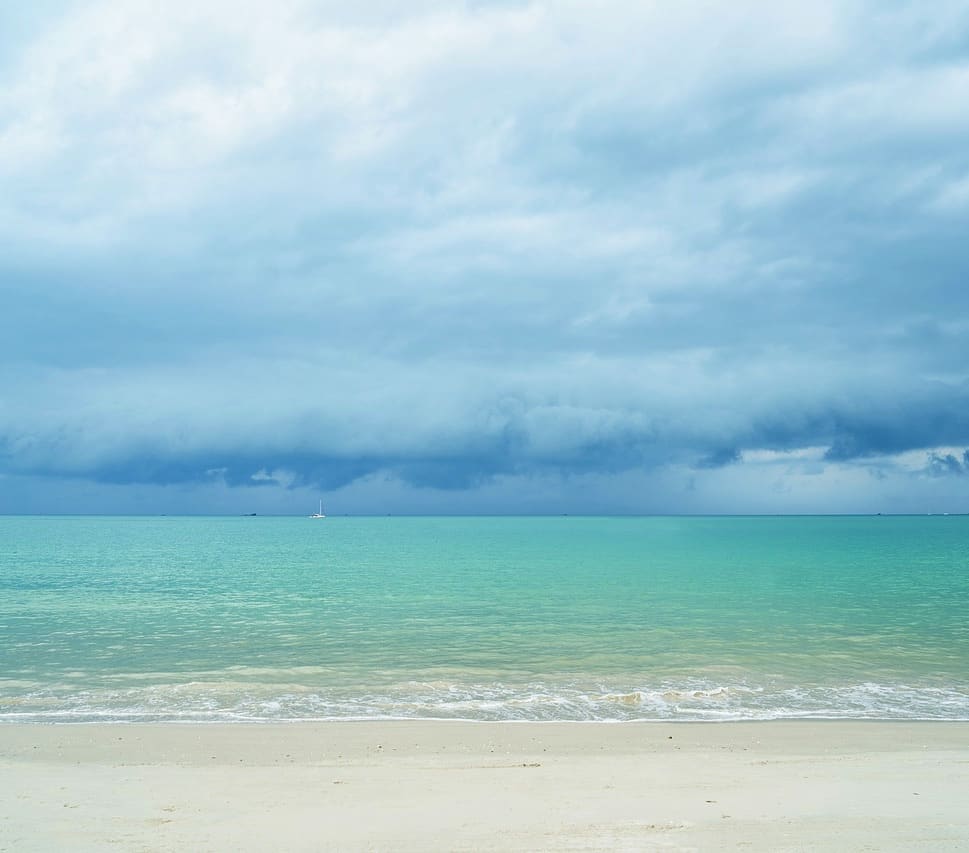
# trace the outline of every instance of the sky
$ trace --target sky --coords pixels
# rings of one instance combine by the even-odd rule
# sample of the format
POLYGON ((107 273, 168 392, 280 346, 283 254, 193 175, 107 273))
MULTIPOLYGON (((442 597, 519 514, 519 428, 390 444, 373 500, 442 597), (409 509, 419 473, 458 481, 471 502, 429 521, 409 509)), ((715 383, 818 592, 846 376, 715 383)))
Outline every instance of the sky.
POLYGON ((275 2, 34 2, 0 7, 0 513, 310 513, 322 498, 329 513, 738 513, 969 512, 969 6, 964 2, 658 2, 623 0, 275 2))

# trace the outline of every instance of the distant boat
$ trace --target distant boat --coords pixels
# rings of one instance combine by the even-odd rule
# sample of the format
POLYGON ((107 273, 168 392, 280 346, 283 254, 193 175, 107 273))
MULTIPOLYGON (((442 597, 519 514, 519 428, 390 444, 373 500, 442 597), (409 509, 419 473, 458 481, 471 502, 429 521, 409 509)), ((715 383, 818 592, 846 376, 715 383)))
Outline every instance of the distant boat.
POLYGON ((322 505, 322 501, 320 501, 319 508, 318 512, 309 516, 309 518, 324 518, 326 517, 323 511, 322 505))

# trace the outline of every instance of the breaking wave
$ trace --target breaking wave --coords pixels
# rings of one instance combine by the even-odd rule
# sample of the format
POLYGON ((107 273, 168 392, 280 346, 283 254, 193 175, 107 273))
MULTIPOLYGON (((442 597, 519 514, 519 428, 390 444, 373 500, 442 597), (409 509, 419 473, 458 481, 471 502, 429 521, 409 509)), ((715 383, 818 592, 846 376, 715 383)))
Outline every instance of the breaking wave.
POLYGON ((641 687, 580 684, 420 681, 383 685, 378 689, 322 688, 293 681, 285 684, 207 679, 195 681, 91 688, 0 682, 0 721, 13 722, 173 721, 256 722, 357 719, 453 719, 487 721, 621 721, 822 719, 969 720, 969 686, 923 686, 866 682, 847 685, 776 686, 751 684, 667 683, 641 687))

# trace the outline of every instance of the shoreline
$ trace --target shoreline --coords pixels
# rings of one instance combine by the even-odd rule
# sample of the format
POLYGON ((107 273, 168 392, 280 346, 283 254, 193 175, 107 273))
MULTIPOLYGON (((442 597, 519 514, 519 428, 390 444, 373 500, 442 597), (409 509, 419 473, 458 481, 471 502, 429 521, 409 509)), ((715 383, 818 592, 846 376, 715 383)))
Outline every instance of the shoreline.
POLYGON ((458 717, 324 717, 205 719, 70 719, 14 720, 0 717, 0 729, 60 727, 160 727, 279 727, 357 725, 363 724, 384 725, 421 725, 428 724, 482 726, 693 726, 796 725, 897 725, 901 726, 940 725, 969 725, 969 718, 915 717, 814 717, 804 716, 751 718, 735 717, 717 719, 688 717, 617 719, 481 719, 458 717))
POLYGON ((273 723, 7 723, 0 725, 0 850, 138 850, 221 849, 248 850, 717 849, 738 844, 755 850, 962 849, 969 845, 969 822, 962 792, 969 789, 969 721, 776 720, 762 721, 509 722, 340 720, 273 723))

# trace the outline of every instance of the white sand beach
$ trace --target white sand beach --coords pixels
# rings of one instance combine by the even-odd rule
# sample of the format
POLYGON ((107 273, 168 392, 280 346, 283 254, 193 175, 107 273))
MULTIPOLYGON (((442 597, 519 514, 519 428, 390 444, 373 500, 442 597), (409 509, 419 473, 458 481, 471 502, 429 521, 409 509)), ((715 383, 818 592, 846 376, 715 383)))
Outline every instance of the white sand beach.
POLYGON ((507 850, 969 850, 969 723, 814 722, 559 724, 411 721, 268 724, 3 725, 0 729, 0 851, 507 850))

